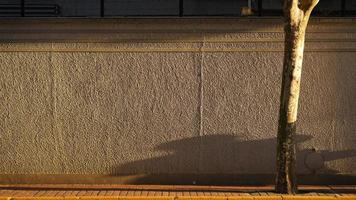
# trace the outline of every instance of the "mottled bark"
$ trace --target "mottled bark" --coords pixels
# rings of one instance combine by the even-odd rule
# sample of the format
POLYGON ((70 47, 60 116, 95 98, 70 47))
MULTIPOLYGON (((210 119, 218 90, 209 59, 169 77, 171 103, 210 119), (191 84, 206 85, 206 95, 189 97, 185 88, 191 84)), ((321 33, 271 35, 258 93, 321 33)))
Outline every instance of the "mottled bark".
POLYGON ((295 194, 297 191, 296 175, 295 171, 296 153, 296 146, 294 138, 296 133, 296 127, 298 103, 300 87, 301 74, 304 48, 305 38, 305 33, 311 12, 318 2, 318 0, 284 0, 285 40, 285 47, 282 82, 280 104, 278 133, 277 140, 277 165, 276 188, 276 192, 280 193, 295 194))

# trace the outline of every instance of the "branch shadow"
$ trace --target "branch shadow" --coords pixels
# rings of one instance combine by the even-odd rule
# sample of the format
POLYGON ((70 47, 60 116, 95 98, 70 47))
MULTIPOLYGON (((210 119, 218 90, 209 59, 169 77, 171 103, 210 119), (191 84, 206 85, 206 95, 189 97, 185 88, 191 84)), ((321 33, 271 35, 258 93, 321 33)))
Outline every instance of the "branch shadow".
MULTIPOLYGON (((238 184, 249 185, 270 184, 274 182, 276 148, 276 138, 271 138, 259 140, 244 140, 235 136, 234 135, 208 135, 197 137, 186 138, 165 143, 155 147, 155 151, 170 152, 166 155, 135 161, 118 166, 113 169, 111 175, 118 176, 129 172, 131 174, 144 174, 135 180, 131 183, 138 184, 188 184, 211 185, 240 185, 238 184)), ((337 151, 333 152, 328 150, 318 151, 314 149, 297 149, 297 170, 299 174, 304 174, 310 182, 314 182, 313 176, 322 174, 333 175, 337 175, 338 171, 326 167, 325 163, 330 161, 352 157, 356 157, 356 150, 337 151)), ((296 139, 298 145, 313 138, 307 135, 298 135, 296 139)), ((346 182, 350 182, 347 178, 346 182)))

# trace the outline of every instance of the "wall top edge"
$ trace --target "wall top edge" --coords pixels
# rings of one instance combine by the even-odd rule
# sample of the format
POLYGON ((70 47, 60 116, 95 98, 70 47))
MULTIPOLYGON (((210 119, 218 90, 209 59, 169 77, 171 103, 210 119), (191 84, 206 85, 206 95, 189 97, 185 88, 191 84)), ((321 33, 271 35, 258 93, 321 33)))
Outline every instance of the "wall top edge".
MULTIPOLYGON (((279 18, 228 18, 224 19, 220 18, 205 19, 201 18, 163 19, 79 19, 40 19, 0 19, 0 43, 12 42, 67 42, 72 41, 81 42, 124 42, 136 40, 140 43, 145 41, 154 42, 165 40, 169 41, 174 40, 193 42, 209 41, 218 42, 227 42, 231 40, 235 42, 278 42, 283 41, 283 21, 279 18)), ((310 39, 340 42, 350 41, 356 39, 356 18, 314 18, 311 22, 308 28, 308 33, 316 33, 308 36, 310 39)))
MULTIPOLYGON (((281 17, 217 17, 185 17, 181 18, 173 17, 134 17, 100 18, 84 18, 80 17, 72 18, 63 17, 59 18, 51 18, 29 17, 23 18, 17 17, 9 18, 0 18, 0 23, 4 24, 43 23, 82 23, 84 22, 89 24, 92 23, 94 24, 99 23, 103 24, 110 23, 117 23, 121 24, 130 23, 173 23, 205 23, 235 23, 233 22, 248 23, 253 22, 258 24, 271 23, 281 23, 284 19, 281 17)), ((356 23, 356 17, 314 17, 310 19, 310 23, 356 23)))

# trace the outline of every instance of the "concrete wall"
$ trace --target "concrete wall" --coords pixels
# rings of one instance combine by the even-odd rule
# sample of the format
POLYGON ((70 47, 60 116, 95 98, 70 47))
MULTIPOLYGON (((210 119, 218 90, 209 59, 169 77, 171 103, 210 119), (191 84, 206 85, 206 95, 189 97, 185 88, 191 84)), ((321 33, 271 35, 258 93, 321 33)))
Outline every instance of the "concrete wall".
MULTIPOLYGON (((160 19, 76 20, 2 20, 0 30, 0 182, 56 182, 105 181, 130 183, 155 181, 159 177, 173 177, 170 181, 178 180, 185 174, 203 181, 215 176, 215 184, 223 176, 228 181, 240 176, 251 175, 246 181, 253 181, 252 175, 263 174, 271 178, 275 169, 275 148, 283 51, 283 36, 282 21, 278 19, 160 19)), ((308 32, 303 73, 298 132, 298 170, 300 174, 319 176, 352 176, 356 174, 356 73, 356 19, 313 19, 308 32)), ((186 178, 179 183, 186 183, 192 179, 186 178)))

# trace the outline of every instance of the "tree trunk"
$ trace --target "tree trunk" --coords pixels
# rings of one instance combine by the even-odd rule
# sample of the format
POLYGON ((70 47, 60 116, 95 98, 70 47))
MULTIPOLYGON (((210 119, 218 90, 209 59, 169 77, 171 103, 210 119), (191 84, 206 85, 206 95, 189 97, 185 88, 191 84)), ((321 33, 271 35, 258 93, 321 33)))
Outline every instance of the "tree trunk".
POLYGON ((305 37, 305 33, 311 12, 318 2, 318 0, 284 0, 285 43, 285 47, 282 82, 280 102, 279 123, 277 141, 277 165, 276 188, 276 192, 287 194, 295 194, 297 191, 297 187, 295 170, 296 154, 296 145, 294 139, 296 132, 296 127, 298 103, 299 96, 301 75, 305 37))

